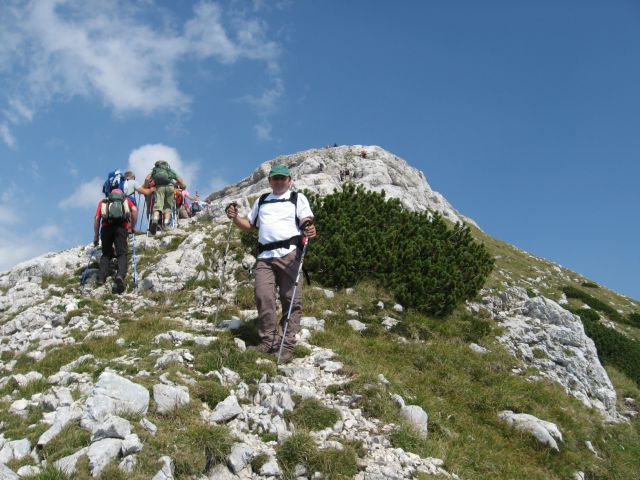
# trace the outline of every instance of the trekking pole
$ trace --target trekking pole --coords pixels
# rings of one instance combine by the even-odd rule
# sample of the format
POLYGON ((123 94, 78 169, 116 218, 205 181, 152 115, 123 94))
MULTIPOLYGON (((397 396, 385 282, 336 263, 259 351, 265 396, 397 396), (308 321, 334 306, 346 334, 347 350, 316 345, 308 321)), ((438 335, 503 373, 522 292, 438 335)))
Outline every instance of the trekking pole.
POLYGON ((133 259, 134 281, 134 288, 137 289, 138 285, 137 264, 136 250, 135 237, 135 232, 136 231, 132 232, 132 255, 133 259))
POLYGON ((142 202, 143 197, 144 199, 144 203, 142 207, 140 214, 139 212, 139 217, 138 226, 134 225, 134 233, 137 227, 137 231, 141 231, 143 222, 143 219, 147 202, 146 203, 146 198, 141 194, 139 194, 138 199, 138 205, 142 202))
POLYGON ((94 256, 97 251, 97 247, 94 247, 91 252, 86 268, 85 268, 81 277, 81 283, 80 281, 81 286, 84 286, 87 280, 88 272, 88 270, 94 256))
POLYGON ((303 233, 302 241, 304 246, 302 252, 299 265, 296 276, 295 281, 293 292, 290 302, 287 315, 284 326, 281 343, 278 353, 277 362, 275 363, 279 364, 284 344, 292 310, 295 300, 296 293, 298 285, 300 274, 302 272, 304 259, 308 248, 309 242, 308 238, 304 234, 304 230, 309 222, 304 222, 306 223, 301 226, 303 233))
MULTIPOLYGON (((219 295, 214 320, 214 322, 217 326, 217 321, 218 317, 220 302, 224 291, 225 279, 225 274, 227 262, 227 255, 229 247, 233 220, 231 220, 228 229, 227 234, 227 238, 225 252, 223 258, 223 263, 221 277, 220 282, 219 295)), ((231 205, 237 205, 235 202, 227 206, 227 210, 231 205)))

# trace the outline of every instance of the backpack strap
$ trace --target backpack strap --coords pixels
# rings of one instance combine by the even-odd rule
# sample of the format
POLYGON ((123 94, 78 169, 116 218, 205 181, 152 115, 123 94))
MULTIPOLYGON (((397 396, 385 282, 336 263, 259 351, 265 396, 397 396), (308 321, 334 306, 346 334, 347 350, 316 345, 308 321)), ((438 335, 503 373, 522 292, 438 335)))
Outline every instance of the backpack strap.
POLYGON ((294 207, 294 216, 297 229, 300 227, 299 220, 297 216, 297 207, 298 191, 292 191, 288 199, 278 199, 266 200, 270 193, 266 193, 261 196, 258 201, 258 209, 255 217, 253 220, 252 225, 257 226, 257 223, 259 216, 260 207, 264 204, 289 202, 293 203, 294 207))

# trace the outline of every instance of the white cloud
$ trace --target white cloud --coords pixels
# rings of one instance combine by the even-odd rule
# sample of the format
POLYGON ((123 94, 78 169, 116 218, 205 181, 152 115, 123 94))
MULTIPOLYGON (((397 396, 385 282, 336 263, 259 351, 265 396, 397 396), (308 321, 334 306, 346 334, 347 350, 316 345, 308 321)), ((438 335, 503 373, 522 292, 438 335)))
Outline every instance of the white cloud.
POLYGON ((45 240, 57 239, 61 236, 62 232, 61 228, 57 225, 53 224, 49 224, 41 227, 36 230, 37 236, 45 240))
POLYGON ((9 128, 6 123, 0 123, 0 137, 5 144, 11 148, 16 148, 16 141, 9 128))
POLYGON ((265 115, 273 113, 277 106, 280 99, 284 93, 284 88, 283 83, 280 79, 276 79, 273 87, 265 90, 258 96, 247 95, 242 100, 254 106, 255 109, 260 113, 265 115))
POLYGON ((102 190, 104 180, 97 177, 87 182, 81 183, 79 187, 69 196, 59 202, 58 207, 63 209, 72 208, 96 208, 99 201, 103 197, 102 190))
POLYGON ((244 59, 265 62, 272 75, 276 75, 279 46, 267 38, 267 26, 249 13, 228 17, 217 3, 203 0, 194 7, 192 17, 181 25, 167 9, 161 9, 148 2, 89 0, 78 2, 59 0, 6 0, 0 10, 0 80, 3 84, 4 106, 4 122, 0 124, 0 138, 10 146, 16 144, 6 122, 17 125, 30 122, 38 110, 54 101, 75 96, 98 99, 119 114, 130 112, 154 113, 161 110, 182 113, 190 111, 191 98, 180 88, 178 76, 185 61, 214 59, 225 65, 244 59))
POLYGON ((256 134, 257 138, 263 141, 267 141, 272 140, 271 132, 272 128, 270 124, 259 124, 254 126, 254 130, 256 134))
POLYGON ((32 235, 21 235, 18 242, 15 232, 11 232, 6 230, 0 229, 0 272, 7 270, 21 262, 52 250, 51 246, 41 240, 32 239, 32 235))
POLYGON ((0 204, 0 224, 12 224, 19 223, 20 219, 15 211, 15 207, 13 208, 8 204, 0 204))
POLYGON ((132 151, 129 156, 128 169, 134 172, 139 183, 142 183, 147 174, 150 173, 156 161, 161 160, 167 161, 173 170, 178 173, 186 184, 190 187, 192 180, 196 180, 199 169, 199 164, 192 162, 183 162, 177 150, 174 148, 161 144, 147 144, 132 151))

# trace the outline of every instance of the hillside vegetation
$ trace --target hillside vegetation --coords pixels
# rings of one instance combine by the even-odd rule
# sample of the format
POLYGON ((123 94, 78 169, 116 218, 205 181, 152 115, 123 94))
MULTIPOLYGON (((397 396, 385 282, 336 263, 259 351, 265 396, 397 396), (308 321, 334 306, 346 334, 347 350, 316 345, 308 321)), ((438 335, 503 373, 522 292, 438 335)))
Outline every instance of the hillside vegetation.
MULTIPOLYGON (((601 306, 597 317, 584 313, 585 297, 569 296, 567 306, 582 316, 589 335, 593 325, 613 331, 636 345, 640 332, 633 320, 640 304, 601 287, 584 286, 588 279, 492 238, 472 227, 451 227, 440 219, 403 213, 399 206, 353 188, 323 201, 313 197, 315 209, 336 214, 317 218, 320 237, 309 246, 309 264, 315 284, 304 288, 305 315, 325 320, 323 331, 312 332, 308 345, 295 348, 300 362, 308 360, 312 348, 321 347, 335 351, 346 379, 326 387, 326 401, 347 398, 369 418, 396 426, 385 434, 393 446, 426 457, 444 459, 443 469, 464 479, 568 479, 580 470, 589 479, 636 479, 640 468, 640 421, 605 425, 601 416, 546 379, 533 382, 512 372, 531 368, 510 354, 496 339, 503 328, 483 310, 473 313, 464 306, 467 299, 475 299, 480 288, 497 292, 508 286, 520 286, 558 301, 568 286, 583 291, 619 313, 620 318, 601 306), (559 453, 542 445, 529 435, 509 428, 496 417, 499 410, 528 413, 558 425, 564 437, 559 453), (425 440, 401 419, 394 393, 429 413, 429 434, 425 440), (356 318, 367 328, 357 333, 347 322, 356 318), (484 355, 468 348, 473 342, 489 350, 484 355), (396 273, 389 278, 386 259, 390 259, 396 273), (346 205, 360 214, 345 217, 346 205), (383 323, 389 317, 399 321, 393 326, 383 323), (585 444, 591 442, 597 457, 585 444)), ((237 348, 236 338, 249 345, 257 343, 255 326, 247 321, 238 330, 215 330, 214 320, 244 315, 253 307, 251 275, 242 265, 252 242, 233 229, 227 274, 230 287, 218 315, 215 308, 227 228, 200 219, 181 231, 165 233, 137 250, 143 277, 184 245, 186 235, 204 231, 203 264, 181 290, 158 292, 142 290, 116 298, 104 289, 79 288, 80 270, 41 279, 47 302, 74 298, 76 309, 63 312, 65 328, 83 317, 113 326, 115 334, 89 337, 86 331, 73 330, 74 344, 45 347, 46 356, 38 362, 25 353, 3 353, 3 362, 12 362, 12 375, 35 370, 49 376, 83 355, 93 355, 72 369, 95 382, 107 367, 150 389, 164 378, 187 387, 192 403, 160 415, 152 399, 147 418, 159 428, 156 436, 139 426, 140 414, 129 418, 144 445, 133 472, 124 474, 113 461, 98 479, 149 479, 160 470, 159 456, 170 455, 175 461, 175 479, 199 478, 226 459, 235 440, 227 425, 213 426, 203 422, 200 411, 214 407, 229 394, 231 388, 205 373, 225 367, 237 372, 255 396, 260 379, 273 380, 281 372, 267 357, 237 348), (199 335, 214 333, 218 340, 206 347, 187 339, 178 346, 189 349, 193 362, 174 361, 157 367, 158 355, 176 350, 177 344, 155 336, 173 330, 199 335)), ((298 398, 286 421, 296 425, 296 434, 284 441, 264 432, 260 439, 274 450, 284 478, 293 478, 298 463, 328 479, 353 478, 366 454, 361 443, 336 436, 341 448, 320 449, 313 436, 336 420, 334 409, 298 398)), ((31 399, 51 388, 44 379, 24 387, 8 382, 0 392, 0 431, 7 439, 29 438, 33 444, 45 429, 42 406, 29 406, 26 418, 8 412, 16 399, 31 399)), ((88 433, 75 421, 39 453, 49 464, 92 443, 88 433)), ((636 366, 629 369, 606 356, 602 359, 616 388, 621 410, 625 397, 640 401, 636 366)), ((50 466, 32 479, 91 478, 87 457, 82 457, 73 476, 66 477, 50 466)), ((36 463, 32 457, 8 463, 13 470, 36 463)), ((255 456, 252 465, 256 472, 266 461, 266 456, 255 456)), ((15 318, 19 311, 3 317, 3 325, 15 318)), ((74 389, 76 400, 84 394, 74 389)), ((416 478, 433 478, 423 473, 416 478)))

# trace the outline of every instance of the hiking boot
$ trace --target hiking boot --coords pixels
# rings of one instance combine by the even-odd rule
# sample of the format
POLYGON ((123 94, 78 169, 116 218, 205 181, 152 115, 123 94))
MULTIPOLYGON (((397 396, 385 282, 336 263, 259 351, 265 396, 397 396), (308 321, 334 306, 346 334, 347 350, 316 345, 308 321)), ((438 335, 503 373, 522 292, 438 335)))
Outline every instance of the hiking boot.
POLYGON ((259 353, 266 354, 270 354, 275 352, 275 349, 265 344, 259 344, 261 345, 247 347, 247 350, 253 351, 259 353))
POLYGON ((153 222, 151 222, 151 224, 149 226, 149 232, 151 235, 155 235, 158 227, 157 223, 153 222))
POLYGON ((97 279, 95 282, 95 284, 99 287, 104 285, 105 283, 105 279, 97 279))
POLYGON ((292 350, 283 350, 281 355, 280 358, 279 364, 286 364, 290 363, 293 359, 294 355, 292 350))
POLYGON ((125 286, 123 278, 119 276, 117 276, 113 285, 113 291, 116 293, 120 294, 124 292, 125 290, 125 286))

